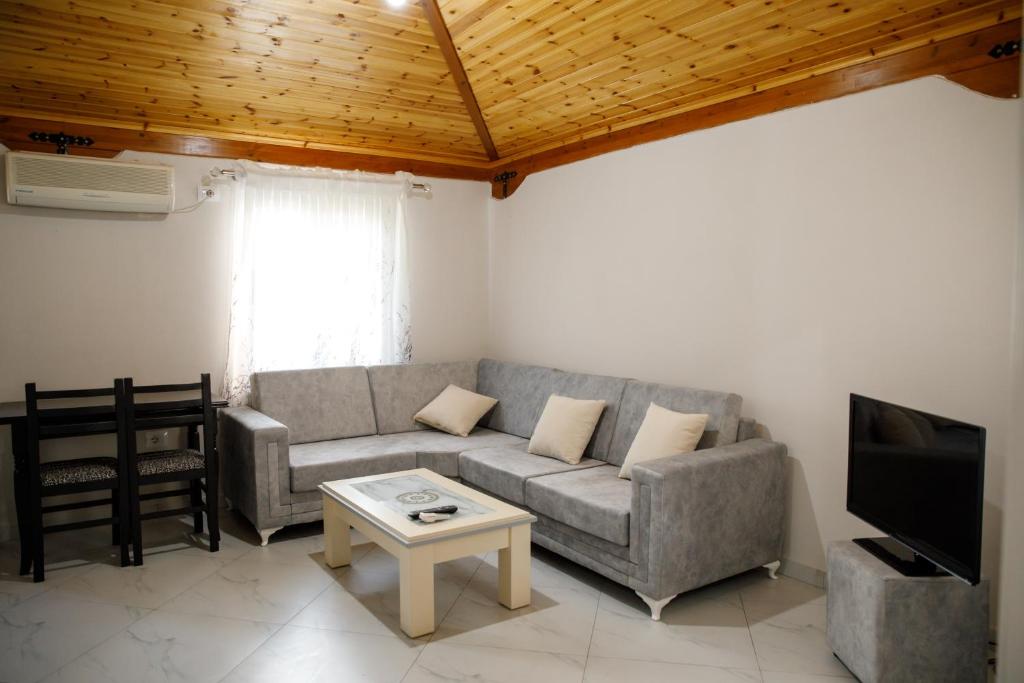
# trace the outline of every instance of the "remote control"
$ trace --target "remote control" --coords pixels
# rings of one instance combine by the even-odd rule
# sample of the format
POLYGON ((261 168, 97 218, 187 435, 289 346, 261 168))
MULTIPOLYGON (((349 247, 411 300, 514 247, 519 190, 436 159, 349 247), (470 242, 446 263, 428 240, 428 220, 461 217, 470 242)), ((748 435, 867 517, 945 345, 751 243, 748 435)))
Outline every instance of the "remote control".
POLYGON ((414 512, 408 513, 409 519, 418 520, 421 513, 431 513, 451 515, 458 511, 458 507, 455 505, 444 505, 441 506, 419 510, 414 512))

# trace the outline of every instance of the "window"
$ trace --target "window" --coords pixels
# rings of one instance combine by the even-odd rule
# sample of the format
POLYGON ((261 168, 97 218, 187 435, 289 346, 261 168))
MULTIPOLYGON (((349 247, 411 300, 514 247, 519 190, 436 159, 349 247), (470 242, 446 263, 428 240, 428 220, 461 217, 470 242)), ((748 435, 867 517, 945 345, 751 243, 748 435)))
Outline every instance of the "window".
POLYGON ((411 358, 405 249, 405 201, 411 180, 407 174, 386 176, 315 169, 306 170, 242 162, 245 171, 236 199, 233 240, 233 275, 229 353, 224 390, 232 404, 247 403, 250 375, 255 371, 404 362, 411 358))

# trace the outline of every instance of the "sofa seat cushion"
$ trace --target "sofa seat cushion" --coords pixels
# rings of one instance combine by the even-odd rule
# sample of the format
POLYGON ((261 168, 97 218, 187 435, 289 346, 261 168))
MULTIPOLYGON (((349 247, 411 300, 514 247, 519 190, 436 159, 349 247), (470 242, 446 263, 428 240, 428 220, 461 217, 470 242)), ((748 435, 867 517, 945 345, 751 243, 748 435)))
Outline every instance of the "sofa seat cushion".
POLYGON ((628 546, 632 485, 630 481, 619 478, 619 468, 607 465, 580 470, 530 478, 526 483, 526 505, 532 510, 567 525, 621 546, 628 546))
POLYGON ((522 438, 486 429, 477 429, 467 437, 460 437, 437 431, 420 431, 360 437, 295 445, 289 448, 291 487, 292 492, 313 491, 322 482, 390 472, 426 466, 447 476, 457 476, 457 455, 464 450, 527 442, 522 438))
POLYGON ((585 457, 579 464, 573 465, 556 459, 530 454, 526 451, 527 444, 524 440, 521 444, 463 451, 459 456, 459 476, 465 481, 477 487, 514 503, 525 504, 525 490, 527 481, 534 477, 602 466, 602 462, 585 457))

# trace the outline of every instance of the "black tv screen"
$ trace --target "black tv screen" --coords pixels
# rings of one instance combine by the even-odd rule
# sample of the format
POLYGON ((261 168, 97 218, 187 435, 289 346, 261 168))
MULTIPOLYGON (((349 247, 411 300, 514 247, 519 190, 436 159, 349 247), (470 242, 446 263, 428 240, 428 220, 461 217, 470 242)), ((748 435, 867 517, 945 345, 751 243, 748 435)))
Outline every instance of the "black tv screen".
POLYGON ((972 584, 980 582, 980 564, 983 500, 985 432, 983 428, 851 393, 847 501, 847 510, 885 533, 909 549, 950 573, 972 584))

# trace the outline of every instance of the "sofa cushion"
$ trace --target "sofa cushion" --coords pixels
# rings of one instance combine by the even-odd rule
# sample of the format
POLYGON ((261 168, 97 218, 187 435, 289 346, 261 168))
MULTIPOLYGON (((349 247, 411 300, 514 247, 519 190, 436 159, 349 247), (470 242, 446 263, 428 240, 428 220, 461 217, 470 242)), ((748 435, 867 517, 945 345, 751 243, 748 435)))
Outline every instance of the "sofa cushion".
POLYGON ((571 398, 602 400, 606 403, 585 453, 585 457, 591 457, 602 461, 607 460, 614 429, 627 380, 623 378, 567 372, 559 372, 557 394, 571 398))
POLYGON ((571 464, 579 463, 590 442, 598 422, 605 407, 605 401, 598 400, 575 399, 557 395, 551 395, 529 442, 528 453, 557 458, 571 464))
POLYGON ((377 432, 366 367, 337 367, 300 370, 272 371, 254 373, 252 377, 252 407, 288 427, 289 444, 295 444, 368 435, 377 432))
POLYGON ((559 371, 549 368, 486 359, 479 361, 477 389, 479 393, 498 399, 498 403, 490 414, 480 423, 488 428, 526 438, 531 437, 549 396, 558 392, 559 371))
POLYGON ((669 410, 685 413, 706 413, 708 418, 704 433, 698 445, 698 449, 727 445, 736 441, 742 398, 736 394, 687 388, 629 380, 626 384, 607 459, 609 463, 621 466, 652 402, 669 410))
POLYGON ((472 391, 476 391, 477 379, 477 362, 463 362, 374 366, 367 369, 373 398, 372 404, 376 419, 377 433, 382 435, 430 429, 427 425, 416 422, 413 417, 437 396, 450 384, 472 391))
POLYGON ((533 455, 526 452, 527 444, 524 442, 516 445, 477 449, 464 451, 459 456, 459 475, 461 479, 477 487, 514 503, 525 504, 525 483, 533 477, 601 466, 601 461, 585 458, 579 464, 573 465, 551 458, 533 455))
POLYGON ((602 465, 581 471, 574 471, 531 478, 526 483, 526 505, 534 511, 567 525, 621 546, 629 545, 629 530, 632 489, 631 482, 618 477, 618 468, 610 465, 602 465))
POLYGON ((453 385, 448 385, 441 393, 414 416, 415 421, 458 436, 468 436, 483 416, 495 406, 497 400, 453 385))
POLYGON ((433 430, 370 436, 296 445, 288 449, 292 492, 312 491, 322 482, 423 467, 427 467, 447 476, 458 476, 457 456, 462 450, 527 443, 522 438, 479 428, 467 437, 460 437, 433 430))

